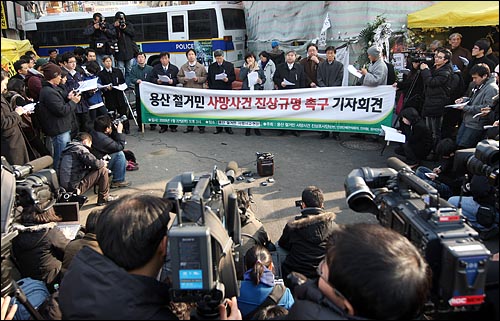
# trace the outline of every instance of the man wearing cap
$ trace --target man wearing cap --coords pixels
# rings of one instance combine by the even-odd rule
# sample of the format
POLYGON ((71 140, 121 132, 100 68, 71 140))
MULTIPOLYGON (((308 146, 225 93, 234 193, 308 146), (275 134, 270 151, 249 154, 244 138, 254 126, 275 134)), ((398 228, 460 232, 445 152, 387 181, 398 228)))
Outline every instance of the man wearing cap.
POLYGON ((472 58, 471 52, 467 49, 461 46, 462 36, 460 33, 452 33, 449 37, 449 43, 451 47, 452 56, 451 61, 452 65, 456 65, 462 72, 467 66, 462 59, 466 58, 469 62, 472 58))
POLYGON ((371 63, 368 68, 363 68, 359 71, 363 75, 360 79, 361 85, 374 87, 380 85, 386 85, 388 72, 387 66, 383 60, 381 56, 381 49, 375 45, 370 47, 367 51, 368 57, 371 63))
POLYGON ((285 63, 285 53, 279 48, 280 44, 277 40, 273 40, 271 43, 272 50, 269 53, 268 51, 271 60, 273 61, 276 66, 278 66, 280 64, 285 63))
MULTIPOLYGON (((224 52, 220 49, 214 50, 214 56, 216 61, 210 65, 208 69, 208 73, 207 77, 209 89, 228 90, 232 90, 231 84, 236 78, 234 67, 234 65, 224 59, 224 52), (217 75, 224 75, 225 73, 225 77, 221 79, 216 78, 217 75)), ((218 134, 223 131, 223 127, 216 127, 214 134, 218 134)), ((231 127, 225 127, 225 131, 229 134, 233 134, 233 131, 231 127)))
POLYGON ((72 91, 68 95, 65 90, 58 86, 61 80, 61 68, 55 64, 47 63, 41 69, 45 78, 42 82, 42 88, 40 92, 39 102, 37 115, 44 133, 51 138, 54 150, 53 153, 53 168, 57 169, 60 156, 67 143, 71 141, 70 133, 72 128, 72 122, 75 116, 74 114, 78 103, 80 102, 81 96, 72 91))

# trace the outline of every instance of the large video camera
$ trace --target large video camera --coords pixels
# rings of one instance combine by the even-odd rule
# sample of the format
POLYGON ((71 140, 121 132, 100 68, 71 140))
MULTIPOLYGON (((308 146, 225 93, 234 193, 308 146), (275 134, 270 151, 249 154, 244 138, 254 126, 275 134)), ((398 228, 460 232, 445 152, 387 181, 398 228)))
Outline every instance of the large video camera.
POLYGON ((429 306, 432 310, 428 313, 450 313, 462 311, 477 311, 485 299, 485 281, 490 252, 478 239, 478 233, 465 223, 460 211, 440 197, 436 189, 421 179, 404 163, 396 158, 392 157, 388 159, 388 168, 372 168, 364 167, 353 170, 345 180, 344 186, 349 207, 356 212, 368 212, 376 215, 381 225, 392 229, 408 238, 422 253, 432 270, 433 285, 429 306))
POLYGON ((433 64, 434 60, 434 53, 432 52, 424 52, 418 51, 414 48, 413 47, 408 49, 408 51, 404 52, 405 54, 408 58, 409 62, 416 62, 421 63, 423 62, 429 64, 433 64))
POLYGON ((237 207, 237 197, 230 179, 221 171, 214 167, 212 173, 205 173, 195 176, 191 171, 176 176, 166 184, 164 197, 175 202, 177 215, 175 224, 169 231, 168 235, 169 239, 172 287, 171 294, 173 302, 197 302, 197 312, 201 319, 214 318, 218 316, 218 306, 226 297, 239 296, 239 287, 237 281, 233 251, 236 244, 241 244, 241 224, 237 207))
POLYGON ((28 310, 35 319, 42 319, 40 315, 27 300, 26 297, 13 278, 11 274, 11 264, 9 261, 12 244, 12 240, 16 237, 18 233, 13 227, 13 223, 18 219, 21 212, 20 208, 34 205, 37 211, 41 213, 47 210, 57 202, 56 192, 60 189, 55 171, 52 169, 43 169, 52 165, 52 157, 46 156, 32 161, 22 166, 15 165, 11 166, 2 155, 1 160, 1 187, 2 191, 1 214, 1 291, 2 298, 6 295, 15 296, 28 310))

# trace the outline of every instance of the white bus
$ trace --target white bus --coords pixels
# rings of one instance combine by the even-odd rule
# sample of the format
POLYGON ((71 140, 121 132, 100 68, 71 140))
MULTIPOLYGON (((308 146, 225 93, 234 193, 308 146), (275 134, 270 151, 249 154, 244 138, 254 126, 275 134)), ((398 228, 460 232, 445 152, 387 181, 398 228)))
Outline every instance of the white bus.
MULTIPOLYGON (((124 12, 128 21, 134 25, 135 33, 134 40, 147 55, 149 64, 153 65, 159 61, 159 53, 165 51, 170 53, 172 63, 179 66, 186 62, 185 50, 192 48, 198 53, 198 61, 206 66, 213 62, 213 50, 222 49, 225 53, 225 59, 233 63, 238 67, 243 66, 246 46, 246 33, 245 16, 242 6, 233 4, 217 4, 209 2, 201 4, 143 8, 125 6, 119 10, 124 12)), ((85 48, 89 45, 89 38, 83 34, 84 29, 92 22, 93 12, 70 12, 54 15, 44 16, 38 19, 26 21, 24 26, 27 38, 31 41, 39 56, 47 58, 49 49, 56 48, 61 53, 72 51, 78 46, 85 48)), ((113 23, 115 12, 101 12, 108 23, 113 23)))

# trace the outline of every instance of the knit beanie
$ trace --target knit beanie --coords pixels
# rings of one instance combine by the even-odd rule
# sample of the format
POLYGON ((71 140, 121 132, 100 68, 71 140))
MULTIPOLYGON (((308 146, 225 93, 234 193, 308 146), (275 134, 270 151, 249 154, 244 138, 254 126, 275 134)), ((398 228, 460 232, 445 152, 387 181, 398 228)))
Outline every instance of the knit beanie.
POLYGON ((380 57, 381 51, 379 47, 378 49, 378 47, 374 45, 369 48, 368 47, 367 54, 368 54, 374 57, 380 57))

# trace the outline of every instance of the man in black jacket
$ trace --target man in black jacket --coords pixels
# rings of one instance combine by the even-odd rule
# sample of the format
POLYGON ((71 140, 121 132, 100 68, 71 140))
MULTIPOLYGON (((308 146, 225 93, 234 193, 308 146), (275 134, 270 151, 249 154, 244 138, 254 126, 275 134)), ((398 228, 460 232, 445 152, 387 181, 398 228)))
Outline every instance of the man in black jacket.
POLYGON ((126 20, 126 15, 120 11, 116 12, 114 26, 118 43, 118 52, 115 52, 115 59, 117 63, 117 67, 121 70, 125 77, 126 82, 128 86, 132 85, 130 84, 130 73, 135 55, 139 52, 136 44, 133 39, 135 35, 135 32, 133 24, 126 20))
POLYGON ((97 55, 97 61, 103 69, 104 68, 103 61, 104 56, 112 54, 114 52, 111 47, 113 40, 116 36, 116 32, 114 28, 107 23, 101 13, 94 13, 92 22, 85 29, 83 33, 86 37, 87 35, 90 39, 89 48, 94 49, 97 55))
POLYGON ((111 170, 113 179, 112 178, 111 188, 130 187, 130 183, 125 180, 127 161, 123 152, 126 142, 125 136, 122 132, 123 130, 123 126, 122 122, 117 122, 116 126, 108 115, 103 115, 96 118, 94 122, 94 129, 91 133, 93 142, 92 147, 92 152, 98 159, 102 159, 107 155, 110 157, 109 162, 107 167, 111 170))
POLYGON ((328 242, 325 258, 319 264, 317 272, 318 280, 312 280, 296 288, 294 294, 296 300, 285 319, 291 320, 321 320, 366 319, 389 320, 417 319, 427 301, 431 286, 430 269, 417 248, 403 236, 394 231, 376 224, 353 224, 337 228, 328 242))
POLYGON ((312 278, 316 277, 316 270, 320 262, 324 258, 328 236, 329 238, 336 226, 335 220, 336 214, 324 210, 324 197, 322 191, 318 188, 314 186, 309 186, 303 190, 301 204, 301 215, 297 216, 293 221, 287 223, 278 242, 279 246, 289 252, 282 265, 282 272, 283 278, 287 287, 292 288, 293 286, 287 277, 290 272, 299 272, 308 278, 312 278))
POLYGON ((92 144, 92 135, 82 132, 77 134, 73 142, 68 143, 67 147, 63 151, 61 157, 60 165, 57 171, 60 185, 68 192, 72 192, 81 195, 96 184, 98 185, 98 196, 97 205, 102 206, 108 202, 116 199, 117 197, 113 195, 109 195, 109 179, 107 165, 107 161, 96 158, 90 151, 92 144))
MULTIPOLYGON (((210 65, 208 69, 208 73, 207 77, 209 89, 228 90, 232 90, 232 82, 236 80, 236 76, 233 64, 229 62, 224 59, 224 53, 221 49, 214 50, 214 56, 216 61, 210 65), (219 79, 220 75, 225 75, 224 78, 219 79)), ((223 127, 216 127, 214 134, 218 134, 223 131, 223 127)), ((233 134, 233 131, 231 127, 225 127, 225 131, 229 134, 233 134)))

